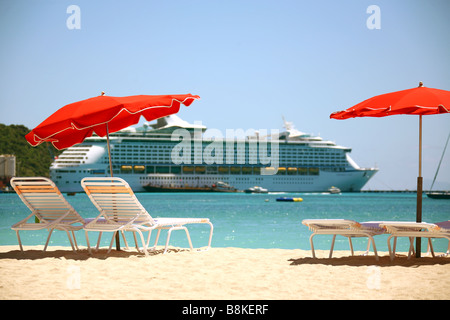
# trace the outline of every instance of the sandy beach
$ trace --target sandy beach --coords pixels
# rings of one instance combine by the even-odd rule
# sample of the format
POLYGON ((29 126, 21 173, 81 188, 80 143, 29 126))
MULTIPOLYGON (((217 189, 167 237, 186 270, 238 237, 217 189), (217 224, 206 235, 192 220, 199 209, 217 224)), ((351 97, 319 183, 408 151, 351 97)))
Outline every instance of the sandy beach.
POLYGON ((407 260, 405 253, 400 253, 392 263, 386 251, 381 253, 379 262, 372 256, 350 256, 348 251, 337 251, 330 260, 327 251, 317 251, 318 259, 311 259, 311 251, 299 250, 269 249, 213 248, 205 252, 193 252, 183 249, 173 249, 164 255, 159 249, 148 257, 133 250, 107 253, 105 248, 90 256, 84 247, 76 254, 66 247, 49 247, 47 252, 42 252, 42 246, 27 247, 23 254, 17 246, 0 246, 0 299, 109 299, 214 300, 218 299, 233 300, 248 299, 252 300, 341 299, 450 299, 450 257, 423 258, 407 260))

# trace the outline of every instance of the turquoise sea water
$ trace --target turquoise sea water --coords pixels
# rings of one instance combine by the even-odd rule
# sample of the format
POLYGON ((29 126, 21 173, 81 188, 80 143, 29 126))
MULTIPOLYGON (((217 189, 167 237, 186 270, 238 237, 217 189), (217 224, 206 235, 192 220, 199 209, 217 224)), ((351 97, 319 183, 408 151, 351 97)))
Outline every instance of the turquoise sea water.
MULTIPOLYGON (((303 219, 322 218, 337 218, 352 219, 360 222, 378 220, 415 221, 416 203, 416 195, 412 193, 347 193, 334 195, 309 193, 297 194, 198 193, 137 193, 137 197, 153 217, 208 217, 214 225, 213 246, 220 247, 310 249, 309 238, 311 232, 301 223, 303 219), (276 198, 282 196, 303 198, 303 202, 277 202, 276 198)), ((10 229, 11 225, 27 216, 30 212, 15 193, 10 194, 0 194, 0 245, 17 245, 16 233, 10 229)), ((423 197, 423 222, 438 222, 450 219, 450 201, 431 199, 423 197)), ((98 212, 84 193, 65 197, 83 217, 95 217, 98 212)), ((209 233, 209 225, 190 225, 189 229, 194 246, 206 246, 209 233)), ((21 236, 24 246, 42 244, 46 242, 47 231, 21 231, 21 236)), ((184 231, 176 231, 172 233, 171 246, 188 247, 184 231)), ((332 236, 319 235, 314 238, 315 249, 329 249, 332 236)), ((55 231, 52 236, 50 245, 58 245, 69 246, 66 234, 60 231, 55 231)), ((387 251, 387 235, 374 237, 379 251, 387 251)), ((433 240, 435 250, 439 252, 446 251, 449 241, 442 239, 433 240)), ((348 250, 348 242, 346 238, 336 237, 335 250, 348 250)), ((366 250, 367 239, 354 239, 355 250, 366 250)), ((406 238, 398 241, 398 251, 407 251, 408 245, 406 238)), ((86 242, 83 230, 76 233, 79 245, 85 246, 86 242)), ((103 237, 103 245, 109 245, 110 235, 103 237)), ((134 245, 131 234, 127 236, 130 246, 134 245)), ((166 234, 162 234, 159 244, 164 244, 166 234)), ((95 234, 92 232, 91 244, 96 242, 95 234)), ((426 241, 421 247, 426 251, 426 241)))

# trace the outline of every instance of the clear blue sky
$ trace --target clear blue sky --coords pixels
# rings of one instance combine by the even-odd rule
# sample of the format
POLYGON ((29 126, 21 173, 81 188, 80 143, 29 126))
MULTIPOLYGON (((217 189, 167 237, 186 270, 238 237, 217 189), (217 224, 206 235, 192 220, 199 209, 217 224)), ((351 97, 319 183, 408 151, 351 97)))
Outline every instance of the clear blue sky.
MULTIPOLYGON (((418 170, 418 116, 402 116, 340 120, 328 119, 331 112, 344 109, 375 95, 415 87, 421 80, 428 87, 450 90, 450 0, 415 1, 345 0, 340 1, 234 0, 99 1, 63 0, 46 1, 0 0, 0 123, 24 125, 32 129, 61 106, 105 92, 113 96, 145 94, 188 93, 201 95, 201 100, 182 110, 179 115, 189 122, 200 120, 208 127, 218 129, 225 133, 225 129, 282 129, 282 115, 302 131, 316 134, 353 149, 352 158, 361 166, 378 166, 380 170, 365 189, 415 189, 418 170), (381 29, 369 29, 365 23, 372 14, 365 12, 371 4, 380 7, 381 29), (71 4, 80 7, 80 29, 67 29, 66 20, 72 15, 65 12, 71 4)), ((450 115, 424 116, 423 165, 424 187, 429 189, 450 129, 450 115)), ((450 188, 450 150, 447 150, 435 188, 450 188)))

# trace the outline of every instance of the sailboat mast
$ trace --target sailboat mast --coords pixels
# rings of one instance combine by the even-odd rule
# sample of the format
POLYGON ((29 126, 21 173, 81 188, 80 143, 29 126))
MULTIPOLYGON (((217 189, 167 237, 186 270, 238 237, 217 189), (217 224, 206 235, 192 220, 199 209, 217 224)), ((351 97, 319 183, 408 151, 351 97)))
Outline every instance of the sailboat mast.
POLYGON ((430 192, 432 189, 438 174, 443 158, 448 144, 448 142, 450 138, 450 132, 446 142, 442 155, 440 161, 438 165, 438 167, 433 180, 432 184, 430 188, 430 192))

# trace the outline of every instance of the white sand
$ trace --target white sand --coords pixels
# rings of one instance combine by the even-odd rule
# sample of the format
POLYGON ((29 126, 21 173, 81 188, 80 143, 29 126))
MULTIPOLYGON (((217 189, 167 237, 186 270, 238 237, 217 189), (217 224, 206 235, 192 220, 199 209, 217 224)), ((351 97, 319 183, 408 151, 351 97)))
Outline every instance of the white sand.
POLYGON ((299 299, 450 299, 450 257, 425 258, 407 260, 406 254, 399 254, 392 263, 386 252, 381 252, 379 262, 372 256, 349 256, 349 251, 336 251, 331 259, 327 259, 328 251, 317 251, 318 259, 312 259, 310 251, 299 250, 267 249, 217 248, 204 252, 192 252, 182 249, 174 249, 163 255, 161 249, 147 257, 134 250, 106 253, 105 248, 90 256, 84 247, 79 253, 73 253, 68 247, 49 247, 47 252, 42 252, 42 246, 26 247, 22 254, 17 246, 0 246, 0 299, 176 299, 187 300, 222 299, 226 300, 299 299))

